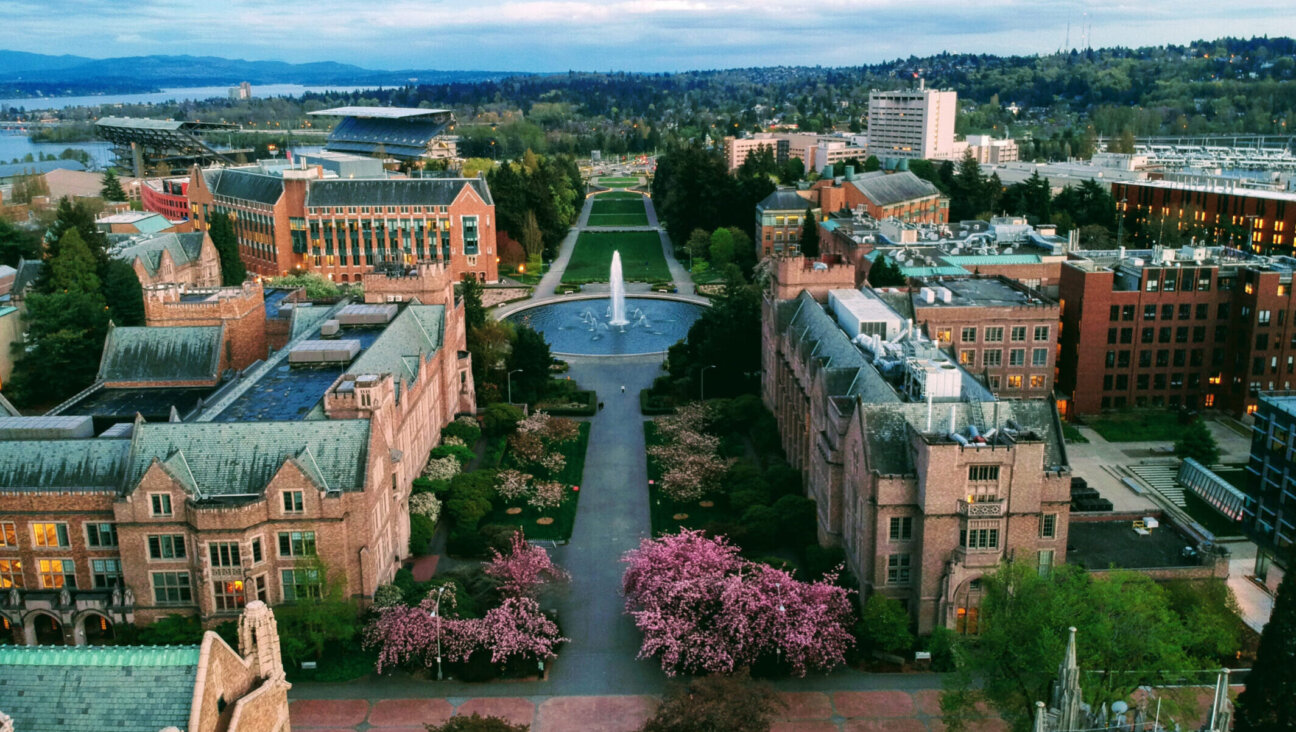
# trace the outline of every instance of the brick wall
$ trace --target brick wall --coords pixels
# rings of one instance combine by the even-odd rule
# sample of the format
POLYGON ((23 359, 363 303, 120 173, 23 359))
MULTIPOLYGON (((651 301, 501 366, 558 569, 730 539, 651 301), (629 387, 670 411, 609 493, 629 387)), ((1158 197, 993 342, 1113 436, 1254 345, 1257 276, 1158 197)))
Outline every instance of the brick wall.
POLYGON ((249 282, 237 288, 232 287, 211 291, 217 296, 215 301, 181 302, 182 288, 174 285, 161 285, 145 289, 145 317, 147 326, 202 326, 223 325, 225 342, 221 358, 221 368, 242 369, 268 355, 267 326, 263 293, 260 284, 249 282))

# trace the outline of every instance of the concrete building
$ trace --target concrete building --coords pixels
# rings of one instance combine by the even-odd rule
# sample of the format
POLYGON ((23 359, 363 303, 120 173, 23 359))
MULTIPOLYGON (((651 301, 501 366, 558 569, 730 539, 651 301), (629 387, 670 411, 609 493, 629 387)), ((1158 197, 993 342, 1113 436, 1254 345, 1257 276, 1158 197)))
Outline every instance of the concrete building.
POLYGON ((957 93, 953 91, 928 90, 922 85, 917 89, 890 91, 874 91, 870 93, 868 116, 868 153, 881 158, 953 159, 955 153, 954 138, 955 119, 957 112, 957 93))
POLYGON ((340 283, 359 282, 365 274, 380 266, 407 267, 427 259, 445 262, 456 281, 469 274, 484 282, 498 281, 494 203, 485 179, 330 178, 321 167, 293 168, 261 165, 242 168, 193 169, 187 194, 198 228, 207 230, 211 213, 223 211, 232 217, 243 260, 251 274, 268 278, 311 270, 340 283))
POLYGON ((823 175, 831 175, 834 165, 851 160, 857 160, 861 162, 867 159, 869 152, 866 148, 854 145, 846 141, 834 139, 820 139, 813 145, 807 148, 804 160, 806 172, 815 171, 823 175))
POLYGON ((1286 257, 1265 257, 1223 247, 1187 247, 1082 252, 1062 266, 1060 296, 1063 303, 1059 387, 1076 414, 1091 414, 1103 409, 1133 406, 1161 406, 1217 409, 1239 416, 1255 411, 1259 392, 1291 389, 1296 376, 1296 345, 1292 277, 1296 261, 1286 257))
POLYGON ((731 172, 739 168, 751 152, 768 148, 778 164, 793 158, 804 160, 807 158, 807 150, 820 140, 821 135, 808 133, 773 133, 765 132, 743 137, 727 136, 723 138, 723 148, 727 167, 731 172))
POLYGON ((1258 397, 1252 434, 1252 446, 1248 466, 1247 501, 1243 509, 1244 523, 1258 549, 1254 575, 1274 595, 1287 570, 1286 564, 1289 548, 1296 538, 1296 459, 1292 459, 1296 436, 1296 392, 1263 392, 1258 397))
POLYGON ((187 233, 167 233, 147 235, 109 234, 109 257, 130 263, 143 287, 166 283, 182 284, 200 288, 217 287, 221 284, 220 256, 206 230, 187 233))
POLYGON ((1118 214, 1130 215, 1147 229, 1147 236, 1156 239, 1160 233, 1160 226, 1171 225, 1183 229, 1193 226, 1206 232, 1204 239, 1212 244, 1228 246, 1261 254, 1296 255, 1296 193, 1251 188, 1204 178, 1185 181, 1149 181, 1112 183, 1112 194, 1117 202, 1118 214))
POLYGON ((121 730, 125 732, 165 732, 183 729, 193 732, 286 732, 290 729, 287 684, 280 657, 279 638, 273 613, 264 603, 253 601, 239 617, 239 649, 232 649, 217 633, 208 631, 198 646, 83 646, 88 637, 99 643, 112 640, 101 635, 107 617, 90 610, 75 614, 77 648, 48 647, 63 644, 54 613, 62 608, 34 612, 29 624, 29 646, 0 646, 0 730, 121 730), (44 638, 36 636, 43 622, 44 638))
POLYGON ((812 188, 818 195, 821 208, 826 212, 860 209, 866 215, 876 220, 897 219, 909 223, 942 224, 949 221, 949 200, 932 184, 907 171, 889 174, 881 171, 858 174, 848 168, 845 176, 816 182, 812 188))
POLYGON ((776 417, 788 461, 807 472, 807 494, 816 501, 820 542, 844 546, 849 567, 861 581, 864 596, 879 591, 903 603, 922 634, 939 625, 970 633, 978 629, 981 576, 1009 556, 1038 564, 1043 572, 1065 561, 1070 497, 1070 471, 1057 414, 1050 399, 997 400, 982 383, 943 354, 937 345, 915 333, 905 319, 871 291, 854 289, 854 267, 783 258, 774 260, 771 283, 762 308, 762 397, 776 417))
POLYGON ((757 258, 788 253, 799 252, 799 241, 803 232, 806 210, 817 220, 823 214, 812 191, 800 191, 790 188, 780 188, 756 205, 755 245, 757 258))
POLYGON ((965 151, 970 151, 974 159, 979 163, 996 165, 1003 163, 1013 162, 1019 160, 1019 149, 1014 139, 995 139, 988 135, 968 135, 963 143, 956 143, 953 152, 953 159, 962 160, 965 151))
POLYGON ((149 622, 169 614, 196 615, 209 625, 228 619, 253 600, 275 603, 322 592, 324 583, 337 583, 345 595, 366 602, 379 584, 390 582, 408 549, 408 497, 444 424, 474 408, 474 385, 466 349, 462 302, 455 300, 451 272, 440 263, 426 263, 395 276, 381 275, 389 293, 409 293, 401 303, 288 306, 281 294, 263 304, 260 291, 204 293, 192 303, 179 288, 159 292, 149 312, 199 322, 254 301, 264 321, 292 312, 285 346, 239 373, 225 368, 249 350, 220 324, 116 329, 107 342, 98 382, 45 417, 0 419, 0 579, 7 590, 6 617, 20 620, 40 607, 100 608, 111 622, 149 622))

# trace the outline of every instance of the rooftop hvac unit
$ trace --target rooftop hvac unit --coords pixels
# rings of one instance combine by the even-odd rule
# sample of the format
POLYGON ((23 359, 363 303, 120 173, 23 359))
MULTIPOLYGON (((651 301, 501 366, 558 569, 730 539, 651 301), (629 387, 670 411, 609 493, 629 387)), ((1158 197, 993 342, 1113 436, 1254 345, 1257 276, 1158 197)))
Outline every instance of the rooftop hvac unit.
POLYGON ((927 304, 933 304, 935 300, 935 293, 931 288, 923 287, 919 290, 920 299, 927 304))
POLYGON ((942 302, 947 304, 952 302, 952 290, 942 286, 936 289, 936 292, 942 302))

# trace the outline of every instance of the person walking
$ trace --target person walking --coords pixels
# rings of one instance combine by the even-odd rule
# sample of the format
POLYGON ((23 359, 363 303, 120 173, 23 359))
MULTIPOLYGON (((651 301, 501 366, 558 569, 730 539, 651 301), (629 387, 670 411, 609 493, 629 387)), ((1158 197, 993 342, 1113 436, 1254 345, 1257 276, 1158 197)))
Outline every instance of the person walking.
POLYGON ((622 385, 621 388, 621 392, 624 393, 625 393, 626 389, 625 385, 622 385))

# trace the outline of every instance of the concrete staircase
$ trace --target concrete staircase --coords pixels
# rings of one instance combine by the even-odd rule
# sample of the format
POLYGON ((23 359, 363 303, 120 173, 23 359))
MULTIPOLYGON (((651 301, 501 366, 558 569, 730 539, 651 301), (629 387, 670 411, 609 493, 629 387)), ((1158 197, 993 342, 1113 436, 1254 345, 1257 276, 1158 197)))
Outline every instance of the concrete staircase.
POLYGON ((1176 476, 1178 469, 1177 463, 1165 462, 1167 463, 1142 463, 1124 466, 1139 479, 1150 486, 1176 507, 1185 508, 1184 487, 1177 482, 1176 476))

